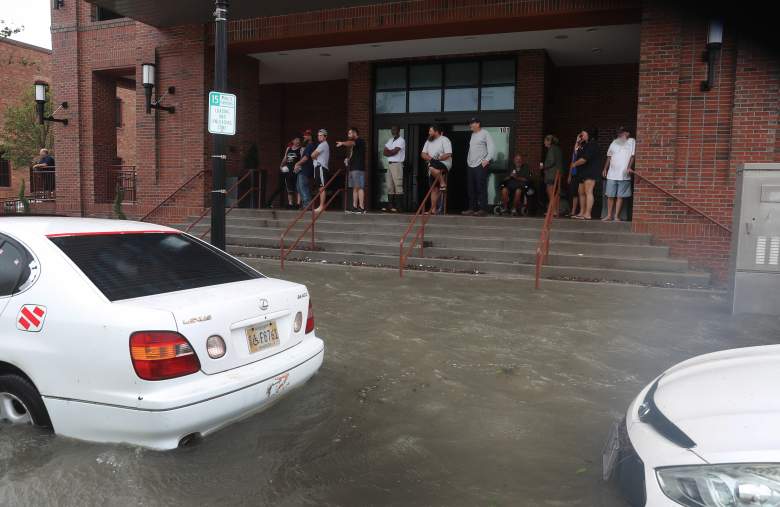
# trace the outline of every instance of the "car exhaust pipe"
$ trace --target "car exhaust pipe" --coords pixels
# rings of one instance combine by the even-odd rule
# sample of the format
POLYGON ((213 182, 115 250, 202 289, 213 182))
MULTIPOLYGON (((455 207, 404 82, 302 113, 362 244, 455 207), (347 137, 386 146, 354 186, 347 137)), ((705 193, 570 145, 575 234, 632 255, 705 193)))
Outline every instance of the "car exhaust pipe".
POLYGON ((187 435, 181 438, 178 444, 178 448, 183 448, 192 446, 196 444, 202 440, 202 436, 199 432, 195 432, 187 435))

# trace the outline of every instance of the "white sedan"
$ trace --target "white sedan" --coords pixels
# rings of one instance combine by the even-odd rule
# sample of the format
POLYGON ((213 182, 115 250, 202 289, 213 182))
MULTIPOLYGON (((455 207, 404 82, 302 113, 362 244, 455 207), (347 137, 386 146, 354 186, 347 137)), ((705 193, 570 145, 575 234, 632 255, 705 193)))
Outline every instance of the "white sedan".
POLYGON ((670 368, 644 389, 630 406, 624 420, 615 425, 605 448, 603 460, 604 478, 616 477, 624 495, 632 506, 742 507, 747 506, 780 507, 780 345, 727 350, 695 357, 670 368))
POLYGON ((314 317, 307 287, 266 277, 222 251, 177 230, 151 224, 101 219, 15 217, 0 219, 0 419, 14 423, 31 423, 52 428, 56 434, 98 442, 123 442, 156 449, 171 449, 265 408, 312 377, 323 363, 324 342, 315 336, 314 317))

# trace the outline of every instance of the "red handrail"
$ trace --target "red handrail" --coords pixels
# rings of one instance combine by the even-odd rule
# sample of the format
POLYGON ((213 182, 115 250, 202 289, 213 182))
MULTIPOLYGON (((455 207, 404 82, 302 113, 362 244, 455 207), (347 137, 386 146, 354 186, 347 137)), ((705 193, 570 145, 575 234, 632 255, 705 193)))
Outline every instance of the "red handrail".
POLYGON ((555 177, 553 189, 553 194, 552 198, 548 204, 548 208, 545 217, 536 253, 535 288, 539 290, 542 270, 542 267, 546 261, 549 253, 550 234, 554 215, 559 211, 559 205, 561 185, 561 173, 557 172, 555 177))
MULTIPOLYGON (((185 228, 185 232, 188 232, 198 225, 205 216, 211 212, 211 208, 207 206, 195 221, 191 223, 185 228)), ((251 171, 249 171, 240 178, 228 189, 224 192, 227 194, 231 193, 238 185, 251 175, 251 171)), ((250 193, 254 188, 252 187, 246 192, 230 206, 227 209, 225 215, 227 215, 244 197, 250 193)), ((209 226, 205 232, 199 237, 204 238, 210 231, 212 226, 209 226)))
POLYGON ((144 221, 161 208, 179 192, 182 190, 198 177, 204 175, 206 172, 206 170, 201 170, 191 177, 184 183, 180 186, 173 192, 139 220, 144 221))
POLYGON ((690 204, 680 197, 663 188, 659 185, 638 172, 634 170, 634 173, 637 177, 646 182, 659 191, 672 198, 693 211, 720 228, 730 234, 731 232, 731 228, 721 223, 698 208, 690 204))
MULTIPOLYGON (((436 185, 440 187, 443 181, 440 173, 434 182, 430 187, 428 191, 400 240, 399 247, 399 276, 403 277, 404 268, 407 260, 419 240, 420 244, 420 257, 424 257, 424 244, 425 226, 430 218, 431 214, 424 214, 424 211, 436 185), (423 217, 421 225, 418 229, 409 247, 405 251, 404 244, 419 216, 423 217)), ((445 199, 446 206, 446 195, 440 197, 445 199)))
MULTIPOLYGON (((280 240, 280 256, 281 268, 283 271, 285 258, 292 252, 309 230, 311 230, 311 250, 315 250, 315 223, 328 207, 333 200, 342 192, 346 192, 346 188, 347 178, 345 178, 345 187, 337 190, 325 203, 322 207, 323 212, 315 213, 314 209, 314 205, 317 199, 323 199, 326 194, 327 190, 339 175, 345 172, 344 167, 335 172, 318 193, 296 216, 281 235, 280 240), (292 244, 289 248, 285 249, 284 243, 286 237, 292 229, 309 210, 311 211, 311 221, 292 244)), ((346 211, 346 199, 344 205, 346 211)))

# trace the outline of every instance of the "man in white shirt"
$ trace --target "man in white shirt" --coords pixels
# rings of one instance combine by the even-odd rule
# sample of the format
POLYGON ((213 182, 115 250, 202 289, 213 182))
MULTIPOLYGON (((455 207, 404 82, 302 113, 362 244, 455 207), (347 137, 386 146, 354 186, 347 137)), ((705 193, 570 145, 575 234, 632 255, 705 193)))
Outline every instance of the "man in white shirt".
POLYGON ((631 186, 631 176, 635 153, 635 140, 631 138, 629 130, 624 127, 620 127, 617 132, 617 137, 611 144, 607 152, 607 157, 602 175, 606 178, 607 216, 601 220, 606 221, 621 220, 620 215, 623 204, 623 199, 631 197, 632 193, 631 186))
POLYGON ((428 166, 430 178, 430 183, 433 187, 431 195, 431 204, 430 215, 438 214, 438 203, 441 192, 446 186, 446 175, 452 166, 452 145, 450 140, 442 134, 442 129, 438 126, 431 126, 429 129, 429 136, 423 148, 421 155, 422 159, 426 161, 428 166))
POLYGON ((387 158, 388 166, 388 170, 385 177, 389 207, 389 211, 394 212, 398 212, 401 207, 401 201, 400 197, 403 193, 403 166, 406 156, 406 144, 404 138, 400 136, 400 130, 398 126, 392 126, 391 129, 392 138, 388 140, 384 147, 383 154, 387 158))
POLYGON ((319 129, 317 138, 319 143, 312 156, 314 167, 314 179, 315 185, 320 188, 318 192, 319 198, 319 206, 315 209, 315 213, 319 213, 323 211, 326 198, 325 191, 325 186, 328 180, 328 167, 330 156, 330 152, 329 145, 327 141, 328 133, 327 129, 319 129))
POLYGON ((483 216, 487 215, 487 185, 489 165, 496 155, 495 143, 489 133, 481 127, 481 121, 477 118, 472 118, 469 123, 472 132, 467 159, 469 209, 462 211, 463 215, 483 216))

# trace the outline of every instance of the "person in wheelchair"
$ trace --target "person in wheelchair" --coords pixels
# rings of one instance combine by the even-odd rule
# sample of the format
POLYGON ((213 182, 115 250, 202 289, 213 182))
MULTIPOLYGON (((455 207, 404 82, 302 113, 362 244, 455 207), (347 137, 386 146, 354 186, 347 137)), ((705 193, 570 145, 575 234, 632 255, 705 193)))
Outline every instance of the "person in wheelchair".
POLYGON ((501 195, 501 207, 497 209, 497 214, 510 214, 516 216, 521 214, 528 209, 528 198, 535 193, 532 183, 530 170, 528 166, 524 161, 524 157, 520 154, 516 154, 514 158, 514 167, 508 177, 501 182, 499 186, 501 195))

